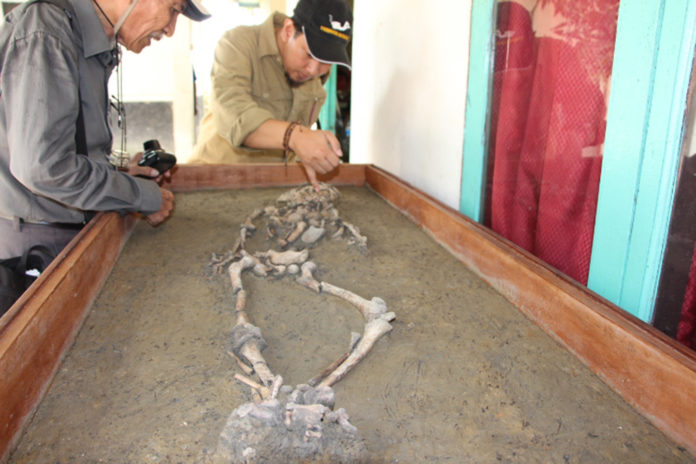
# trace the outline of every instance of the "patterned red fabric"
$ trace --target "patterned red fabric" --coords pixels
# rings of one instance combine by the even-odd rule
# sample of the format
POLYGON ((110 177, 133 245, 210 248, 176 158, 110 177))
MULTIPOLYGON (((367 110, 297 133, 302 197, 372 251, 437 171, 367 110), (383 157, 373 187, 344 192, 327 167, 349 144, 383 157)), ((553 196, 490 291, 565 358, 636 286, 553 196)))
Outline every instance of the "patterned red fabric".
POLYGON ((600 175, 605 126, 607 91, 612 61, 619 0, 577 2, 538 0, 534 17, 518 2, 499 3, 489 163, 489 186, 486 222, 492 229, 583 284, 587 283, 600 175), (543 29, 542 34, 532 26, 543 29))
POLYGON ((676 339, 688 347, 696 350, 696 246, 695 246, 690 268, 687 286, 684 299, 681 310, 681 318, 678 325, 676 339))

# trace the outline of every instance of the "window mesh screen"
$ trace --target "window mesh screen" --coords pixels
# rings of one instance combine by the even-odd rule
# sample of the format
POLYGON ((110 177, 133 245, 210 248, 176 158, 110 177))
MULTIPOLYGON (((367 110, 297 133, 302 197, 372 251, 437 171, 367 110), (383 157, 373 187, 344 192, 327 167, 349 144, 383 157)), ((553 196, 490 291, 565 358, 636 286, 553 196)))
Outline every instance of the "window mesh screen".
POLYGON ((494 230, 585 285, 589 268, 605 131, 608 98, 619 0, 600 0, 577 2, 562 0, 499 2, 496 34, 494 82, 485 222, 494 230))

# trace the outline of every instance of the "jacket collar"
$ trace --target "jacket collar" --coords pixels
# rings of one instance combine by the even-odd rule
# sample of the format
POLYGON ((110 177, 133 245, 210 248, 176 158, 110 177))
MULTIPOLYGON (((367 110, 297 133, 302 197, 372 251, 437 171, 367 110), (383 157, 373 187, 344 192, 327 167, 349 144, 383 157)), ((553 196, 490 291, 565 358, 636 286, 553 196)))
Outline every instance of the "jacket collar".
POLYGON ((106 33, 98 16, 95 8, 91 1, 79 0, 68 0, 76 14, 82 39, 82 44, 85 58, 111 51, 110 41, 106 33))
POLYGON ((259 46, 259 56, 262 57, 270 55, 280 55, 279 49, 277 43, 275 28, 282 26, 283 23, 287 16, 277 12, 269 16, 262 24, 260 29, 259 46))

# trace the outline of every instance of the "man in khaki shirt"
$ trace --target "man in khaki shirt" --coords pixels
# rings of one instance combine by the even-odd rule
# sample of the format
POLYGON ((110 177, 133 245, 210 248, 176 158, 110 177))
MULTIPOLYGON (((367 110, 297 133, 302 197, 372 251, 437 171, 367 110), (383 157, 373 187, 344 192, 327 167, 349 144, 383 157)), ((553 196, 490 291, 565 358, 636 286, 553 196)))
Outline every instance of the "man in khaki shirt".
POLYGON ((218 42, 211 74, 212 90, 209 110, 202 120, 199 140, 190 163, 197 164, 280 162, 293 153, 304 166, 311 182, 316 185, 316 173, 327 173, 339 164, 342 153, 338 140, 332 132, 311 129, 326 98, 323 83, 333 63, 351 68, 346 50, 352 31, 352 13, 344 0, 299 0, 292 18, 279 13, 272 14, 261 26, 242 26, 229 31, 218 42))

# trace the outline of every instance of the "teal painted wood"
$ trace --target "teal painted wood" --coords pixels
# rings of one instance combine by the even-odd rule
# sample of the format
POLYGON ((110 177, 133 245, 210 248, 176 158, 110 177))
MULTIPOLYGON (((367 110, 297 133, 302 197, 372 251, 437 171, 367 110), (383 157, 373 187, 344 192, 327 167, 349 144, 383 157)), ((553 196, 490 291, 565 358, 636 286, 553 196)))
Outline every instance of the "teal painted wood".
POLYGON ((652 103, 652 109, 648 123, 645 151, 636 205, 635 231, 630 250, 625 281, 621 298, 622 304, 635 309, 634 314, 646 321, 652 321, 655 302, 668 234, 685 129, 684 120, 696 38, 696 3, 691 0, 676 1, 670 0, 665 3, 665 11, 660 41, 652 103), (636 286, 642 276, 643 280, 642 286, 636 286))
POLYGON ((651 102, 656 57, 655 52, 663 7, 660 1, 623 0, 620 4, 606 131, 592 254, 588 283, 588 287, 611 301, 619 304, 635 212, 635 195, 637 190, 642 157, 645 146, 645 129, 651 102))
POLYGON ((473 0, 472 11, 468 81, 466 105, 464 145, 463 150, 462 177, 460 196, 460 212, 477 222, 482 222, 484 213, 489 137, 489 113, 492 92, 497 0, 473 0))
POLYGON ((646 322, 652 319, 657 288, 668 230, 681 148, 686 97, 694 54, 696 10, 696 4, 687 0, 622 0, 620 6, 604 155, 588 287, 646 322))
POLYGON ((324 87, 327 93, 327 98, 319 114, 319 122, 322 129, 335 133, 336 125, 337 97, 337 69, 336 65, 332 65, 328 80, 325 82, 324 87))

